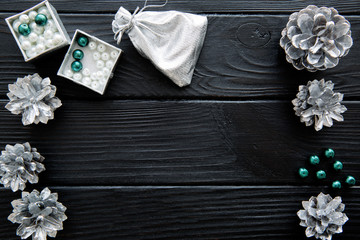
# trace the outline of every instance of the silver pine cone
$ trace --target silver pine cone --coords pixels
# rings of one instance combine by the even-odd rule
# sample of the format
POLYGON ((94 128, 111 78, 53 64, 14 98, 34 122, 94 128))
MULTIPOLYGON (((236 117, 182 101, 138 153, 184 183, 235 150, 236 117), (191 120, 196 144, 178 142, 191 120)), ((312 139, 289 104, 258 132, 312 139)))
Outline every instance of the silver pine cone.
POLYGON ((28 125, 33 123, 37 124, 40 122, 47 124, 48 120, 54 118, 54 111, 62 105, 59 98, 55 97, 56 89, 55 85, 51 85, 51 82, 49 78, 42 79, 38 74, 32 74, 34 75, 29 75, 23 78, 18 78, 16 82, 8 85, 9 91, 7 95, 9 97, 10 101, 5 107, 14 114, 22 114, 22 121, 23 125, 28 125))
POLYGON ((6 188, 11 188, 15 192, 19 190, 25 190, 26 182, 28 181, 33 184, 38 182, 38 174, 45 170, 44 164, 42 163, 45 158, 38 153, 36 148, 31 148, 30 144, 27 142, 23 144, 6 145, 5 150, 1 151, 0 162, 0 176, 2 177, 0 181, 6 188))
POLYGON ((22 198, 12 201, 13 211, 14 212, 9 215, 8 220, 14 223, 19 223, 20 225, 17 229, 16 234, 22 238, 20 239, 26 239, 31 236, 33 240, 46 240, 47 236, 56 237, 57 231, 62 230, 63 228, 63 223, 68 217, 65 215, 66 207, 56 200, 58 200, 58 193, 52 193, 47 187, 40 192, 34 189, 31 193, 27 192, 22 192, 22 198))
POLYGON ((317 131, 321 130, 323 126, 330 127, 333 125, 333 119, 337 121, 343 121, 344 119, 342 115, 340 115, 348 109, 343 105, 340 104, 343 99, 343 94, 339 93, 333 91, 334 84, 330 81, 326 81, 323 79, 319 81, 317 80, 309 81, 306 86, 301 84, 299 87, 299 91, 296 96, 297 97, 292 102, 294 106, 295 114, 300 117, 300 121, 305 123, 306 126, 315 125, 315 130, 317 131))
POLYGON ((281 47, 286 51, 286 58, 288 62, 293 64, 296 69, 301 70, 305 68, 310 71, 323 70, 335 67, 338 63, 340 58, 347 55, 353 43, 351 36, 350 24, 343 16, 339 15, 335 8, 319 7, 313 5, 309 5, 308 7, 290 15, 288 23, 281 33, 282 36, 280 42, 281 47))
POLYGON ((299 210, 297 213, 298 217, 301 219, 300 226, 306 227, 305 233, 308 238, 313 236, 317 239, 326 240, 331 240, 333 234, 340 233, 343 231, 342 226, 348 221, 348 217, 343 212, 345 208, 345 204, 342 203, 342 199, 338 196, 333 199, 329 194, 326 195, 321 193, 316 197, 312 196, 308 201, 303 201, 302 204, 304 210, 299 210))

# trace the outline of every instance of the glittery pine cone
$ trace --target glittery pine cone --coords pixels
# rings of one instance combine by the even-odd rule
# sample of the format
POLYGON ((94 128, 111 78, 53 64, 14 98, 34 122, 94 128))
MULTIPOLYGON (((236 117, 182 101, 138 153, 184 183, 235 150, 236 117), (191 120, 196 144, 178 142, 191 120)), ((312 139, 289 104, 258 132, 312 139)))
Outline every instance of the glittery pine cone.
POLYGON ((329 194, 326 195, 321 193, 316 197, 312 196, 308 201, 303 201, 302 204, 304 210, 299 210, 297 213, 298 217, 301 219, 300 226, 306 227, 305 233, 308 238, 313 236, 317 239, 326 240, 331 240, 333 234, 340 233, 343 231, 342 226, 348 221, 348 217, 343 212, 345 208, 345 204, 342 203, 342 199, 338 196, 333 199, 329 194))
POLYGON ((301 70, 305 68, 309 71, 323 70, 335 67, 338 63, 340 58, 347 55, 353 43, 351 36, 350 24, 343 16, 339 15, 336 9, 324 7, 319 8, 313 5, 309 5, 308 7, 290 15, 288 23, 281 33, 282 36, 280 42, 281 47, 286 51, 286 58, 288 62, 293 64, 296 69, 301 70))
POLYGON ((2 177, 0 181, 6 188, 11 188, 14 192, 19 190, 25 190, 26 182, 28 181, 33 184, 38 182, 38 174, 46 169, 42 163, 45 158, 38 153, 36 148, 32 148, 28 142, 23 144, 6 145, 5 150, 1 152, 0 161, 0 176, 2 177))
POLYGON ((9 84, 9 93, 6 95, 9 97, 10 101, 5 107, 14 114, 22 114, 22 121, 23 125, 28 125, 33 123, 37 124, 40 122, 47 124, 48 120, 54 118, 54 111, 62 105, 59 98, 55 97, 56 89, 55 85, 51 85, 51 82, 49 78, 42 79, 37 73, 33 75, 29 75, 23 78, 18 78, 14 84, 9 84))
POLYGON ((34 189, 31 193, 25 192, 22 193, 22 199, 19 199, 12 201, 13 213, 9 215, 8 220, 14 223, 19 223, 20 225, 15 233, 23 239, 26 239, 31 236, 33 240, 46 240, 47 236, 56 237, 57 231, 62 230, 63 228, 63 223, 68 217, 65 215, 66 207, 56 200, 58 200, 58 193, 52 193, 47 187, 40 192, 34 189))
POLYGON ((299 87, 299 91, 296 96, 297 97, 292 102, 294 106, 295 114, 300 117, 300 121, 305 123, 306 126, 309 126, 315 123, 315 130, 317 131, 321 130, 323 126, 330 127, 333 125, 333 119, 337 121, 343 121, 344 119, 342 115, 340 115, 348 109, 343 105, 340 104, 343 99, 343 94, 333 92, 334 84, 330 81, 326 81, 323 79, 319 81, 317 80, 309 81, 306 86, 301 84, 299 87))

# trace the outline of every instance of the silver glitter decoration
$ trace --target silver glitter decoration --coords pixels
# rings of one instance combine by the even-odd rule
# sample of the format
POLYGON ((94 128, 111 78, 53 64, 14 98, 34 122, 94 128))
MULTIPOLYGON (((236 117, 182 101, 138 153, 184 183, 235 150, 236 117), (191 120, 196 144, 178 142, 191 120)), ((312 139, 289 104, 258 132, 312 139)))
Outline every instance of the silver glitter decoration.
POLYGON ((333 199, 329 194, 326 195, 321 193, 316 197, 312 196, 308 201, 303 201, 302 204, 304 210, 299 210, 297 213, 298 217, 301 219, 300 226, 306 227, 305 233, 307 237, 313 237, 313 235, 316 239, 327 240, 331 240, 333 234, 340 233, 343 231, 342 226, 348 221, 348 217, 343 212, 345 208, 345 204, 342 203, 342 199, 338 196, 333 199))
POLYGON ((6 145, 5 150, 1 152, 0 161, 0 176, 2 177, 0 181, 6 188, 11 188, 15 192, 19 190, 24 190, 27 182, 28 181, 33 184, 38 182, 38 174, 45 170, 44 164, 42 163, 45 158, 38 153, 36 148, 31 148, 30 144, 27 142, 23 144, 6 145))
POLYGON ((19 223, 20 225, 15 233, 23 239, 26 239, 31 236, 33 240, 46 240, 47 236, 52 237, 56 237, 57 231, 63 230, 63 223, 68 217, 65 215, 66 207, 56 200, 58 200, 58 193, 52 193, 47 187, 40 192, 34 189, 31 193, 25 192, 22 193, 22 198, 12 201, 13 213, 9 215, 8 220, 14 223, 19 223))
POLYGON ((282 36, 280 42, 281 47, 286 51, 286 58, 288 62, 293 64, 296 69, 301 70, 305 68, 309 71, 323 70, 335 67, 338 63, 340 58, 347 55, 353 43, 350 28, 350 23, 342 16, 338 14, 337 10, 333 8, 319 7, 310 4, 308 7, 290 15, 288 23, 281 33, 282 36))
POLYGON ((22 114, 22 121, 23 125, 28 125, 33 123, 37 124, 40 122, 47 124, 48 120, 54 118, 54 111, 62 105, 59 98, 55 97, 56 89, 55 85, 51 85, 51 82, 49 78, 42 79, 37 73, 33 75, 29 75, 23 78, 18 78, 14 84, 9 84, 9 93, 6 95, 9 97, 10 101, 5 107, 14 114, 22 114))
POLYGON ((343 99, 343 94, 333 92, 334 84, 330 81, 326 81, 323 79, 319 81, 317 80, 309 81, 306 86, 301 84, 299 87, 299 91, 296 96, 297 97, 292 102, 294 106, 295 114, 300 117, 300 121, 305 123, 306 126, 315 125, 315 130, 317 131, 321 130, 323 126, 330 127, 333 125, 333 119, 337 121, 343 121, 344 119, 342 115, 340 115, 348 109, 343 105, 340 104, 343 99))

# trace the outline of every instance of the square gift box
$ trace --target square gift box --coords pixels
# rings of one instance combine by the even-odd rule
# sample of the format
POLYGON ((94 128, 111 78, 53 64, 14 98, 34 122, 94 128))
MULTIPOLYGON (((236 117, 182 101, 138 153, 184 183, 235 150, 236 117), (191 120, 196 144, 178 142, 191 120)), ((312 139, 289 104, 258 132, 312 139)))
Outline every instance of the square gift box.
POLYGON ((108 84, 109 80, 113 76, 113 72, 121 54, 122 50, 107 43, 95 37, 77 29, 71 42, 70 46, 58 71, 57 75, 67 78, 96 92, 103 94, 108 84))
POLYGON ((5 19, 17 44, 21 51, 26 62, 30 61, 43 55, 70 44, 70 38, 63 25, 55 8, 46 0, 29 9, 5 19))

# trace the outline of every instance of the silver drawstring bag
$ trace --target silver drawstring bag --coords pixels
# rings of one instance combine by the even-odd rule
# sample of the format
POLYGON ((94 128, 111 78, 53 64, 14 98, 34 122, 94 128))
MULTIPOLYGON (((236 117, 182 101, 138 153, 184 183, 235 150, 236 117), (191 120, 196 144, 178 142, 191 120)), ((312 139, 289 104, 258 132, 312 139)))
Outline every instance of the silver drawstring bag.
POLYGON ((146 2, 145 5, 140 11, 138 7, 132 15, 129 11, 122 7, 118 10, 112 23, 112 28, 115 35, 115 40, 120 44, 122 36, 126 31, 131 41, 139 53, 144 57, 149 59, 155 66, 159 70, 168 77, 176 84, 181 87, 185 86, 190 84, 196 63, 201 51, 206 33, 207 27, 207 17, 175 11, 164 11, 160 12, 152 11, 142 11, 149 7, 160 7, 166 5, 152 5, 146 6, 146 2))

